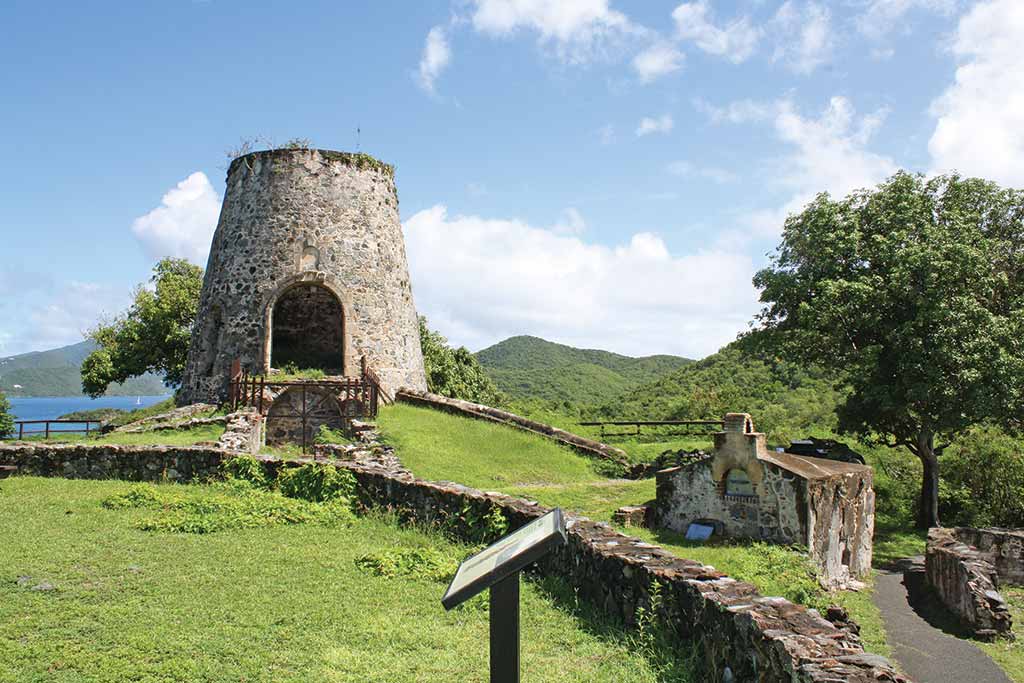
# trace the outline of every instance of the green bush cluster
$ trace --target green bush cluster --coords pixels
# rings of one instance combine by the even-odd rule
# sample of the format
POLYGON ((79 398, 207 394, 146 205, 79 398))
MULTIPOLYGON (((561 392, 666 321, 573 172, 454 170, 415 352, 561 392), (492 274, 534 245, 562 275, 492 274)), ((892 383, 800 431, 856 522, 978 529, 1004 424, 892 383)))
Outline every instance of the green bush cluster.
POLYGON ((151 484, 135 485, 125 492, 105 499, 102 505, 109 509, 148 509, 156 513, 137 521, 137 528, 148 531, 206 534, 231 529, 258 528, 280 525, 299 524, 312 524, 331 526, 350 522, 353 515, 346 499, 338 498, 322 503, 287 497, 277 492, 261 490, 242 480, 235 480, 201 489, 164 486, 158 487, 151 484))
POLYGON ((454 349, 449 346, 446 338, 439 333, 429 329, 426 318, 421 316, 419 320, 419 332, 428 387, 431 392, 446 396, 494 406, 500 404, 503 398, 492 380, 484 370, 473 354, 464 347, 454 349))
POLYGON ((286 496, 317 502, 354 499, 356 484, 354 477, 349 471, 328 465, 311 463, 295 468, 285 468, 280 471, 277 481, 277 485, 281 493, 286 496))
POLYGON ((446 583, 452 579, 459 566, 459 559, 436 548, 414 548, 412 549, 393 549, 382 552, 361 555, 354 561, 357 566, 375 575, 390 578, 412 576, 446 583))
POLYGON ((2 391, 0 391, 0 438, 11 436, 14 432, 14 421, 13 417, 10 413, 10 403, 2 391))

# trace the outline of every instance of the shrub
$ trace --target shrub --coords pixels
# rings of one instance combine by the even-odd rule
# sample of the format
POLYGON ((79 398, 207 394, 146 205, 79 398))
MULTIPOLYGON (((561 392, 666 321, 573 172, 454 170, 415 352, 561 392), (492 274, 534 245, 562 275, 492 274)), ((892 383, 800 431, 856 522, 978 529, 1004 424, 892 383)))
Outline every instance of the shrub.
POLYGON ((319 444, 342 444, 349 443, 350 440, 344 432, 331 429, 325 424, 321 424, 314 438, 314 443, 319 444))
POLYGON ((277 482, 280 492, 285 496, 318 502, 338 499, 353 500, 356 488, 355 478, 349 471, 328 465, 311 463, 295 468, 285 468, 280 471, 277 482))
POLYGON ((0 438, 7 437, 13 435, 15 426, 13 417, 10 413, 10 404, 7 398, 1 390, 0 392, 0 438))
POLYGON ((1024 442, 1009 435, 994 426, 984 426, 971 431, 949 447, 941 459, 940 472, 940 517, 947 525, 1024 527, 1024 442))
POLYGON ((229 478, 248 482, 257 488, 266 489, 270 488, 270 483, 262 463, 252 456, 239 456, 226 461, 222 467, 229 478))
POLYGON ((394 549, 380 553, 366 554, 356 558, 355 565, 375 575, 391 578, 410 576, 443 582, 449 582, 459 567, 459 560, 449 554, 433 548, 415 548, 413 549, 394 549))

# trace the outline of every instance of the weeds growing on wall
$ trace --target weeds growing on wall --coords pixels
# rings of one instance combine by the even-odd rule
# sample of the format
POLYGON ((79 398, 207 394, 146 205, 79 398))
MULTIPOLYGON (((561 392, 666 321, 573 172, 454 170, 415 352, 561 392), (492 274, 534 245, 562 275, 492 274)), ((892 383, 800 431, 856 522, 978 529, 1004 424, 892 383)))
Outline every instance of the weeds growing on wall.
POLYGON ((635 631, 631 639, 632 648, 650 662, 661 681, 690 681, 690 673, 693 669, 692 662, 679 657, 676 653, 681 637, 678 630, 666 616, 671 610, 662 591, 662 585, 657 581, 652 579, 648 592, 649 598, 647 604, 639 603, 635 610, 635 631))
POLYGON ((314 438, 314 443, 319 444, 345 444, 350 443, 350 440, 344 432, 332 429, 327 424, 321 424, 314 438))
POLYGON ((295 468, 285 468, 280 471, 277 481, 277 487, 283 495, 294 498, 299 498, 310 501, 321 502, 337 500, 354 500, 356 485, 355 477, 347 470, 324 464, 311 463, 295 468))

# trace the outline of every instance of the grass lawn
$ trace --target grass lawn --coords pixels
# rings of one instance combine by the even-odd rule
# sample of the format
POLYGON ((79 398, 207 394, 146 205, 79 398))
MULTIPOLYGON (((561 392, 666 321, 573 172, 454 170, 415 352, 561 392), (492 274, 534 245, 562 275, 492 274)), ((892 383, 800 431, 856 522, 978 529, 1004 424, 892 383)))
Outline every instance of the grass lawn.
MULTIPOLYGON (((374 681, 487 681, 487 604, 481 597, 447 614, 438 603, 445 583, 418 575, 379 575, 355 562, 364 555, 419 551, 460 559, 470 550, 421 531, 398 528, 385 518, 361 518, 340 526, 301 524, 194 534, 143 531, 136 527, 153 510, 103 508, 102 500, 130 489, 129 483, 12 477, 0 485, 0 681, 374 681)), ((690 679, 678 661, 672 675, 636 651, 629 636, 616 626, 580 613, 567 591, 555 584, 525 583, 522 598, 523 680, 632 683, 690 679)), ((204 495, 202 488, 166 485, 155 488, 204 495)))
MULTIPOLYGON (((399 403, 382 410, 377 421, 388 441, 394 445, 400 460, 420 478, 449 480, 487 490, 496 490, 579 512, 597 520, 608 521, 617 507, 644 503, 656 497, 654 479, 634 481, 605 478, 595 472, 586 458, 541 437, 499 425, 399 403)), ((678 534, 629 527, 621 531, 658 544, 677 555, 709 564, 738 579, 754 583, 764 595, 782 596, 799 603, 822 609, 832 602, 845 606, 862 627, 862 637, 868 650, 886 655, 890 653, 878 610, 871 601, 871 591, 826 593, 816 582, 804 556, 795 550, 755 543, 704 544, 686 541, 678 534)))
POLYGON ((502 490, 539 484, 552 485, 608 481, 593 469, 591 460, 549 439, 498 424, 452 415, 431 409, 401 403, 381 409, 377 421, 386 442, 394 446, 403 464, 421 478, 432 480, 446 480, 486 490, 502 490))

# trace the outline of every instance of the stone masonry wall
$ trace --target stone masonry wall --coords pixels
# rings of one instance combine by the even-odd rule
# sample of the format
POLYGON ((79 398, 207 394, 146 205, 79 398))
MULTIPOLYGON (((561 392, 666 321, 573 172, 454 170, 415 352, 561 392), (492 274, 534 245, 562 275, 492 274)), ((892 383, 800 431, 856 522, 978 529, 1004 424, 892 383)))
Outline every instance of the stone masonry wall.
POLYGON ((279 297, 294 286, 321 287, 339 301, 343 310, 344 347, 341 351, 345 375, 358 375, 364 354, 391 394, 400 387, 426 390, 418 327, 398 210, 398 200, 391 168, 369 157, 322 150, 281 150, 252 153, 234 160, 228 170, 226 193, 209 256, 179 402, 186 403, 202 400, 218 402, 226 396, 231 364, 236 357, 251 374, 262 374, 269 370, 274 306, 279 297))
POLYGON ((993 563, 1000 581, 1017 585, 1024 585, 1024 530, 1014 529, 957 527, 954 532, 955 536, 964 543, 973 546, 986 555, 986 559, 993 563))
POLYGON ((12 465, 18 467, 18 474, 76 479, 121 479, 131 481, 166 481, 184 483, 202 481, 221 477, 220 465, 225 458, 235 457, 243 453, 215 447, 197 446, 186 447, 105 445, 68 443, 41 444, 0 444, 0 465, 12 465))
POLYGON ((807 481, 804 493, 808 529, 806 542, 809 556, 818 569, 824 583, 832 587, 847 586, 851 579, 858 580, 871 574, 872 565, 875 506, 872 471, 865 467, 862 471, 840 474, 830 478, 807 481))
POLYGON ((803 482, 789 473, 779 469, 766 467, 758 495, 752 496, 726 495, 712 474, 712 463, 709 459, 693 464, 660 471, 656 474, 657 497, 655 524, 679 532, 685 532, 690 523, 700 520, 711 520, 718 522, 716 532, 729 537, 760 539, 786 544, 806 544, 806 526, 799 514, 803 482))
POLYGON ((933 587, 941 600, 976 637, 989 639, 1002 635, 1011 635, 1011 619, 1007 604, 997 590, 997 576, 995 568, 978 549, 967 545, 957 538, 953 530, 942 528, 929 529, 926 551, 925 566, 928 583, 933 587))

